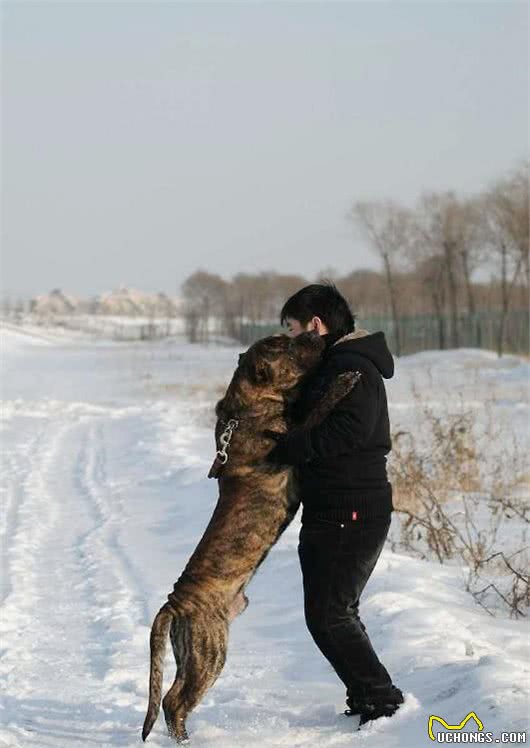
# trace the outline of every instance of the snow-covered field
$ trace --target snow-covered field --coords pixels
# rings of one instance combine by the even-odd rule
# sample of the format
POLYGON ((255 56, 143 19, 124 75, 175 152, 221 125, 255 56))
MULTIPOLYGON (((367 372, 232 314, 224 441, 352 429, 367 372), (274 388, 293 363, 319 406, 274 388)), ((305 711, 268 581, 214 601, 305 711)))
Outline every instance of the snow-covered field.
MULTIPOLYGON (((2 330, 2 455, 3 469, 0 564, 1 746, 52 748, 138 745, 147 699, 149 626, 206 526, 216 500, 216 483, 205 478, 213 454, 213 405, 231 376, 240 348, 160 343, 119 344, 30 336, 2 330)), ((364 593, 360 611, 377 652, 407 700, 397 714, 356 732, 357 718, 344 718, 344 689, 309 637, 304 625, 301 580, 296 551, 299 523, 295 520, 255 577, 249 589, 250 608, 232 625, 229 656, 221 677, 188 721, 193 746, 208 748, 330 747, 365 744, 371 748, 414 748, 431 744, 427 731, 429 714, 457 725, 472 709, 492 733, 527 730, 530 684, 530 642, 527 622, 488 616, 463 589, 461 568, 414 559, 385 549, 364 593)), ((409 390, 412 379, 431 392, 433 403, 460 394, 478 410, 492 382, 499 388, 498 422, 528 445, 528 363, 511 356, 500 361, 485 351, 424 352, 398 361, 396 378, 388 385, 392 419, 412 427, 416 418, 409 390)), ((153 746, 170 746, 161 716, 148 742, 153 746)), ((168 655, 166 684, 173 678, 174 666, 168 655)))

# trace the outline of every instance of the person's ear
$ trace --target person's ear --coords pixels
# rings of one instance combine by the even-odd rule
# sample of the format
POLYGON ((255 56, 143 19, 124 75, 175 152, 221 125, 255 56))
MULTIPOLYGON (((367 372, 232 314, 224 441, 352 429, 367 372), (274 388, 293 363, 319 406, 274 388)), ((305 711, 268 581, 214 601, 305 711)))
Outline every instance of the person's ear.
POLYGON ((319 316, 315 316, 311 319, 312 329, 320 335, 326 334, 327 328, 319 316))

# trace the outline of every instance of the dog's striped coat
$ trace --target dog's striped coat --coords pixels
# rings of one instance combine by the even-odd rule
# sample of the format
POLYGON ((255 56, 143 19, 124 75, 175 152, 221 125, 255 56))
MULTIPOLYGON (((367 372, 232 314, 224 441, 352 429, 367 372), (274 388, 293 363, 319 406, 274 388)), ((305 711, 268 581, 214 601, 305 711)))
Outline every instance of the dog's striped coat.
MULTIPOLYGON (((248 603, 244 590, 271 548, 295 515, 299 505, 294 471, 286 467, 269 465, 264 458, 272 446, 271 440, 263 435, 264 430, 284 432, 288 429, 287 415, 289 403, 296 397, 297 387, 305 374, 319 362, 324 344, 317 335, 308 333, 291 339, 283 335, 266 338, 254 344, 242 358, 224 397, 217 405, 218 423, 216 427, 217 447, 225 419, 237 415, 241 420, 230 445, 230 457, 219 478, 219 499, 205 532, 168 599, 153 621, 150 640, 151 655, 149 703, 142 734, 144 741, 152 729, 160 708, 164 657, 169 633, 177 668, 175 680, 162 701, 168 732, 178 743, 187 739, 185 720, 220 674, 225 662, 230 621, 245 609, 248 603)), ((337 402, 354 387, 359 375, 356 371, 340 374, 302 428, 309 428, 323 420, 337 402)))

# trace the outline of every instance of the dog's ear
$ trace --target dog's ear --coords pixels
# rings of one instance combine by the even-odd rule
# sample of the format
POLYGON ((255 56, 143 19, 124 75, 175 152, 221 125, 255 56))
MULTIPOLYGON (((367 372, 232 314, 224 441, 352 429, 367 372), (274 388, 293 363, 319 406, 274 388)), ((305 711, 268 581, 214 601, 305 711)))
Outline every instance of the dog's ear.
POLYGON ((257 385, 264 385, 272 382, 273 376, 272 368, 269 363, 268 363, 262 359, 258 359, 248 366, 248 378, 251 383, 257 385))
POLYGON ((263 385, 272 382, 273 374, 272 368, 268 362, 262 357, 264 356, 257 355, 255 350, 250 349, 245 355, 241 363, 244 372, 251 384, 256 385, 263 385))

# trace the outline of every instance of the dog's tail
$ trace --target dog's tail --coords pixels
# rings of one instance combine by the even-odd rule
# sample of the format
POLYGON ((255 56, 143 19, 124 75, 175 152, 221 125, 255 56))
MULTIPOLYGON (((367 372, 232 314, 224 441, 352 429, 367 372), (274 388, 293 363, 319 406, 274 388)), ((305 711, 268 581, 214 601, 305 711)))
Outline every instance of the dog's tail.
POLYGON ((166 650, 166 645, 172 620, 176 615, 167 603, 160 609, 153 622, 150 637, 150 666, 149 699, 148 707, 142 731, 142 738, 144 742, 152 729, 160 710, 163 679, 163 669, 166 650))

